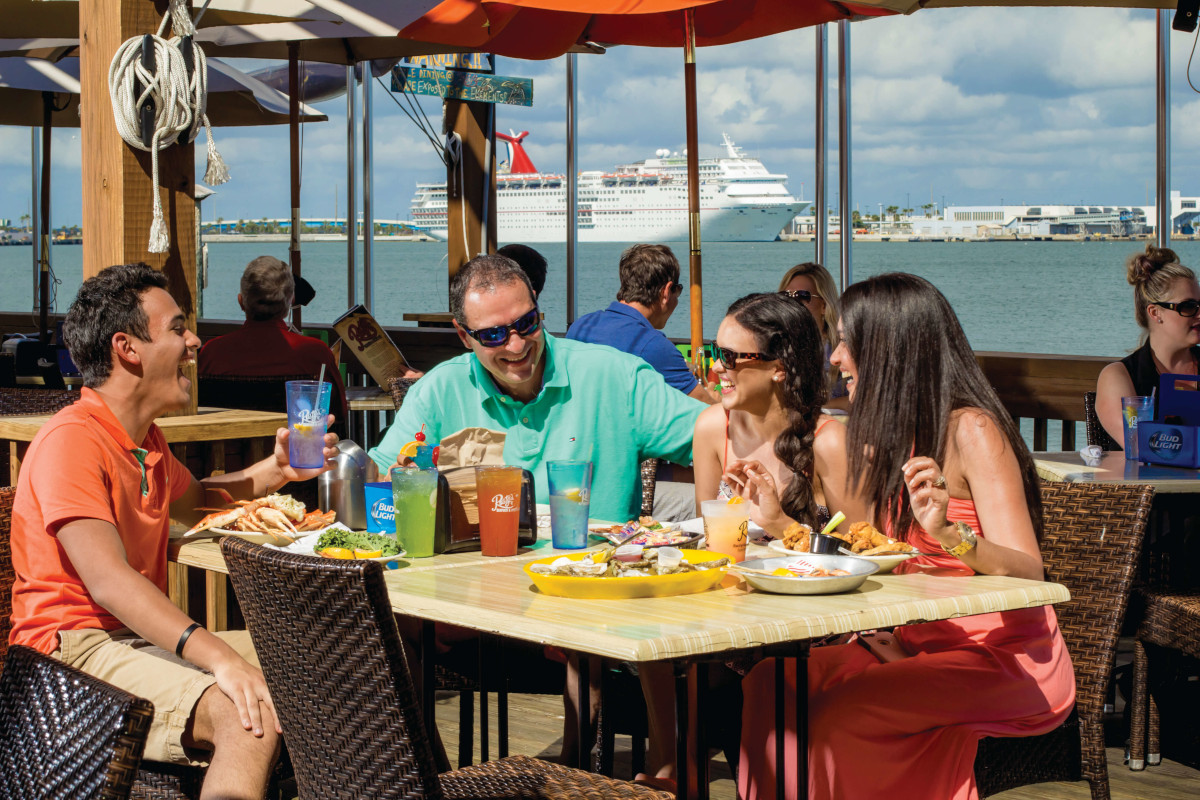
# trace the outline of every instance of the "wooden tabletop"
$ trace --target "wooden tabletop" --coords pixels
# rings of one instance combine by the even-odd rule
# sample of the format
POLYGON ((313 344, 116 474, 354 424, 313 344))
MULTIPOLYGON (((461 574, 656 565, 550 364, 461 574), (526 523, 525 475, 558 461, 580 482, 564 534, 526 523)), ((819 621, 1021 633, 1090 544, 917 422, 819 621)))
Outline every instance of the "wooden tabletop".
MULTIPOLYGON (((275 435, 277 429, 287 425, 287 413, 230 409, 200 408, 196 415, 171 416, 158 418, 154 421, 162 431, 168 443, 178 443, 227 440, 275 435)), ((0 416, 0 438, 20 442, 31 442, 40 429, 53 415, 48 414, 35 416, 0 416)))
MULTIPOLYGON (((545 596, 536 590, 522 568, 527 562, 557 553, 541 538, 537 545, 508 558, 486 558, 475 552, 398 561, 401 567, 384 573, 393 610, 407 615, 621 660, 647 661, 695 655, 940 619, 1069 601, 1069 592, 1062 585, 997 576, 952 577, 940 574, 885 575, 870 577, 857 592, 824 596, 785 596, 754 592, 732 574, 716 590, 674 597, 625 600, 582 600, 545 596)), ((226 572, 217 541, 172 541, 171 560, 216 572, 226 572)), ((751 544, 748 558, 771 552, 751 544)))
POLYGON ((1144 484, 1153 485, 1158 493, 1200 493, 1200 470, 1152 465, 1126 459, 1123 451, 1104 452, 1099 462, 1096 466, 1086 465, 1078 452, 1033 452, 1035 463, 1039 475, 1043 480, 1057 482, 1104 483, 1115 484, 1144 484))

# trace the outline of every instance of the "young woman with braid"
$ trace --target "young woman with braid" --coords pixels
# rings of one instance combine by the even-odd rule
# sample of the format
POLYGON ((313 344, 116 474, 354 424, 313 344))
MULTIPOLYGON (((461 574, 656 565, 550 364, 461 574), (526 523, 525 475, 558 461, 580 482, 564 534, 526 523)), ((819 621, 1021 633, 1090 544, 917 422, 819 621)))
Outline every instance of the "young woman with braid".
MULTIPOLYGON (((869 498, 876 527, 931 554, 904 562, 896 572, 936 570, 945 575, 992 574, 1042 581, 1040 493, 1033 461, 1017 428, 979 368, 952 308, 936 288, 922 278, 893 272, 850 286, 842 297, 841 339, 831 359, 847 377, 852 409, 847 430, 849 468, 861 492, 869 498)), ((808 798, 859 798, 975 800, 973 764, 979 738, 1042 734, 1060 726, 1074 706, 1074 672, 1051 605, 899 627, 895 630, 896 650, 879 654, 854 642, 812 649, 805 690, 809 699, 808 798)), ((788 668, 783 697, 775 696, 774 661, 759 663, 745 679, 739 786, 742 800, 775 798, 776 770, 785 770, 786 797, 797 797, 795 719, 790 712, 782 762, 777 764, 773 708, 794 709, 795 671, 788 668)))
POLYGON ((820 528, 832 512, 843 511, 849 521, 867 519, 865 504, 847 490, 845 426, 820 411, 826 395, 821 337, 814 318, 801 301, 783 293, 752 294, 733 303, 719 328, 716 341, 718 358, 714 369, 720 381, 721 403, 702 412, 695 426, 694 459, 697 504, 724 494, 741 494, 750 504, 751 519, 777 539, 794 520, 820 528))
MULTIPOLYGON (((781 292, 752 294, 733 302, 718 330, 716 372, 720 380, 721 403, 703 411, 696 423, 693 446, 697 504, 724 495, 740 494, 748 503, 752 520, 777 539, 794 520, 820 528, 834 511, 843 511, 850 521, 866 519, 866 505, 847 489, 845 425, 820 412, 826 396, 825 363, 818 326, 801 300, 781 292)), ((650 736, 647 766, 658 779, 674 777, 673 743, 674 715, 669 668, 644 664, 640 673, 649 708, 650 736)), ((737 674, 709 671, 715 681, 737 680, 737 674)))

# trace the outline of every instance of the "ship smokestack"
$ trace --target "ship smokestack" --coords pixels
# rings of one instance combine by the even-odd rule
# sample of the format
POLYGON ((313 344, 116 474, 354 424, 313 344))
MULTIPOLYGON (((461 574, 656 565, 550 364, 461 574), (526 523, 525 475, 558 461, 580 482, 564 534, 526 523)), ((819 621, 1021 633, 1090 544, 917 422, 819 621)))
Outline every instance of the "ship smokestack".
POLYGON ((518 134, 508 135, 497 131, 495 135, 499 139, 507 143, 510 153, 510 174, 536 174, 538 171, 525 151, 521 143, 523 139, 529 135, 529 131, 523 131, 518 134))

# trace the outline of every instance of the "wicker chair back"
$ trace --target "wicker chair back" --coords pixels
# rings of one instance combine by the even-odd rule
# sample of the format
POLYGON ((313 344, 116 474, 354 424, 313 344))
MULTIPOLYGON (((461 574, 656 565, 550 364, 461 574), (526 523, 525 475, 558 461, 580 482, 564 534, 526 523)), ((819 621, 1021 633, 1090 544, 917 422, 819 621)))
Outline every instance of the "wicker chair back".
POLYGON ((1103 451, 1115 451, 1123 449, 1122 445, 1114 440, 1103 427, 1100 422, 1095 410, 1096 392, 1086 392, 1084 396, 1085 422, 1087 442, 1090 445, 1099 445, 1103 451))
POLYGON ((8 642, 11 631, 12 599, 12 587, 15 580, 15 570, 12 562, 11 549, 11 528, 13 504, 16 492, 15 487, 2 487, 0 491, 0 669, 4 665, 8 648, 8 642))
POLYGON ((1045 531, 1041 546, 1047 579, 1065 585, 1071 592, 1071 601, 1055 606, 1059 626, 1073 662, 1076 679, 1076 708, 1071 718, 1060 728, 1042 736, 982 740, 975 764, 979 794, 982 798, 1018 786, 1051 781, 1088 780, 1094 798, 1108 798, 1108 777, 1102 720, 1106 689, 1114 666, 1117 642, 1134 579, 1154 493, 1151 486, 1056 483, 1042 485, 1045 531))
POLYGON ((15 800, 35 798, 113 799, 128 798, 154 713, 151 702, 136 697, 23 645, 10 648, 0 680, 0 798, 15 800))
POLYGON ((221 544, 231 578, 284 729, 301 796, 315 800, 362 798, 442 798, 436 767, 384 583, 382 566, 378 562, 327 560, 272 550, 229 536, 221 544))

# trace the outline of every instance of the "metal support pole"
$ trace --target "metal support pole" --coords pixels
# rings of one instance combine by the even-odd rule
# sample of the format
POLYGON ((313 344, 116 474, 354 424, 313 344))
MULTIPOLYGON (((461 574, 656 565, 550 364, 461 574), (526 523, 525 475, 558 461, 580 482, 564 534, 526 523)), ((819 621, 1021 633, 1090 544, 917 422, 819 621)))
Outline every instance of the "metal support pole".
POLYGON ((828 224, 826 176, 827 160, 827 130, 826 117, 827 83, 826 73, 827 59, 827 24, 823 23, 816 26, 815 113, 816 132, 815 143, 815 192, 813 202, 815 226, 814 236, 815 248, 815 262, 825 267, 827 254, 828 224))
POLYGON ((347 238, 347 308, 352 307, 356 304, 357 219, 356 186, 357 153, 356 130, 356 117, 355 68, 351 65, 346 68, 346 84, 347 107, 346 116, 347 158, 346 223, 345 229, 347 238))
MULTIPOLYGON (((300 240, 300 189, 301 183, 299 129, 299 98, 300 92, 298 54, 298 42, 288 42, 289 110, 290 205, 289 265, 294 278, 302 275, 300 240)), ((302 329, 302 309, 297 305, 292 312, 292 322, 297 329, 302 329)))
POLYGON ((684 14, 685 36, 685 100, 688 194, 690 301, 690 341, 693 370, 702 380, 705 361, 704 353, 700 210, 700 199, 697 97, 695 51, 695 22, 693 9, 685 9, 684 14))
POLYGON ((362 182, 363 200, 363 250, 364 304, 368 311, 373 311, 373 267, 372 263, 373 229, 372 202, 373 197, 372 178, 373 159, 372 136, 373 116, 372 93, 373 84, 370 61, 363 61, 361 67, 363 102, 362 156, 363 162, 362 182))
POLYGON ((851 178, 851 111, 850 62, 850 20, 838 20, 839 48, 838 68, 839 94, 839 139, 840 249, 841 253, 840 266, 841 291, 845 291, 851 281, 851 250, 854 230, 852 217, 851 178))
POLYGON ((1156 238, 1159 247, 1168 247, 1173 227, 1172 210, 1170 206, 1170 49, 1169 42, 1171 17, 1169 10, 1159 9, 1157 13, 1157 61, 1156 78, 1157 88, 1156 139, 1157 143, 1156 170, 1156 238))
POLYGON ((566 274, 566 326, 570 326, 576 318, 576 285, 575 271, 577 252, 578 222, 577 215, 577 201, 576 78, 577 54, 569 53, 566 58, 566 139, 567 203, 566 207, 567 225, 566 274))
POLYGON ((41 158, 40 135, 39 128, 31 128, 31 198, 29 228, 31 240, 32 266, 32 283, 31 308, 37 308, 39 300, 40 268, 40 238, 37 233, 41 230, 40 211, 40 175, 39 171, 41 158))

